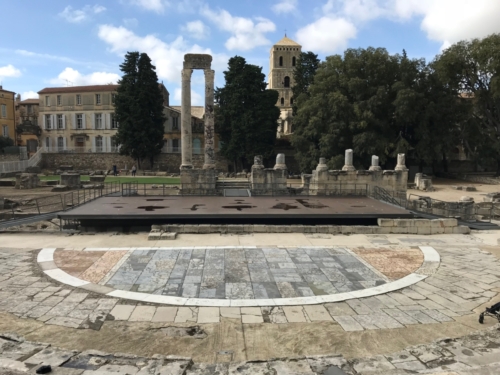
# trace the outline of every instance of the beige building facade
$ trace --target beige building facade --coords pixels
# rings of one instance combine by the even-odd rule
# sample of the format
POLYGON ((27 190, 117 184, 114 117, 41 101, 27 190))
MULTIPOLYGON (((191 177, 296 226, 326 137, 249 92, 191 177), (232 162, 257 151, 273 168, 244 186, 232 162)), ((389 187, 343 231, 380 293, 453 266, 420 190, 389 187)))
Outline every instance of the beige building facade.
POLYGON ((15 114, 14 101, 15 93, 4 89, 0 86, 0 136, 1 136, 15 140, 15 114))
POLYGON ((94 86, 82 86, 46 88, 38 92, 39 96, 39 114, 38 123, 42 129, 41 146, 48 152, 116 152, 117 148, 113 143, 112 138, 116 133, 118 125, 114 118, 114 98, 118 85, 96 85, 94 86))
POLYGON ((26 147, 29 156, 35 153, 38 150, 41 133, 41 128, 38 124, 39 116, 39 99, 30 99, 22 100, 21 95, 17 94, 15 101, 15 112, 16 134, 16 142, 17 146, 26 147))
POLYGON ((268 88, 278 91, 279 95, 277 105, 280 110, 280 118, 278 121, 278 137, 293 133, 292 124, 292 113, 293 97, 292 88, 294 84, 293 74, 296 64, 301 52, 301 45, 290 39, 286 36, 278 42, 271 48, 270 55, 270 67, 268 88))

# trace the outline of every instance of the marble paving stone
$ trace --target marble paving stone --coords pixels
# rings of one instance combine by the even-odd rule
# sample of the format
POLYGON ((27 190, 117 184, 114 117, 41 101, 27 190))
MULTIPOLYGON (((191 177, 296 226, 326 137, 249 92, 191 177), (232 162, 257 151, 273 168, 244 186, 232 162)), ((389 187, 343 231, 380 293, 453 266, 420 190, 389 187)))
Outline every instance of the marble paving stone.
POLYGON ((136 306, 134 305, 115 305, 115 307, 111 310, 110 315, 111 316, 113 320, 122 321, 128 320, 130 317, 136 306))
POLYGON ((220 315, 219 308, 217 307, 200 307, 198 311, 198 318, 197 323, 219 323, 220 319, 220 315))
POLYGON ((307 315, 311 321, 333 321, 332 317, 330 315, 324 306, 320 305, 305 305, 304 309, 307 315))
POLYGON ((131 321, 140 321, 147 322, 151 321, 156 311, 156 307, 152 306, 136 306, 128 320, 131 321))
POLYGON ((292 323, 307 322, 307 320, 304 314, 303 307, 301 306, 284 306, 283 309, 285 315, 289 323, 292 323))
POLYGON ((333 319, 339 323, 344 330, 348 332, 353 331, 362 331, 364 330, 362 326, 351 316, 333 316, 333 319))

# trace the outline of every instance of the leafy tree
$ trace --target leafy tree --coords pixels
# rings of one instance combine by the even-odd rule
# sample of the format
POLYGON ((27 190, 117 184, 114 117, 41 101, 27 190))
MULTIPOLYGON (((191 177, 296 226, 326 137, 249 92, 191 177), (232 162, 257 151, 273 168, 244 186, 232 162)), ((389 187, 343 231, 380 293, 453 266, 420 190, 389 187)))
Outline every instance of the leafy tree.
POLYGON ((156 72, 147 53, 127 52, 124 63, 119 66, 124 75, 120 81, 115 100, 115 116, 120 125, 114 139, 120 146, 120 154, 130 156, 139 162, 144 159, 149 159, 152 168, 155 155, 160 154, 163 144, 163 137, 164 131, 163 126, 165 119, 163 112, 163 100, 156 72))
POLYGON ((497 174, 500 174, 500 34, 494 34, 482 39, 475 39, 468 41, 462 41, 451 46, 435 59, 434 66, 436 71, 442 81, 449 86, 469 110, 469 120, 461 123, 462 141, 470 157, 474 160, 494 159, 497 163, 497 174))
POLYGON ((3 153, 5 148, 8 147, 10 147, 14 145, 14 141, 10 138, 8 137, 0 136, 0 152, 2 152, 3 153))
POLYGON ((402 153, 430 162, 441 159, 456 144, 453 131, 456 115, 445 117, 454 110, 455 98, 436 77, 435 73, 427 67, 424 60, 409 59, 404 51, 402 55, 390 55, 384 48, 348 49, 343 56, 337 55, 328 57, 320 66, 309 89, 309 98, 298 102, 297 115, 294 119, 295 131, 291 139, 302 171, 309 172, 317 165, 319 157, 326 157, 330 168, 338 169, 343 166, 345 149, 353 148, 356 163, 357 167, 369 166, 371 155, 379 155, 382 164, 402 153))
POLYGON ((265 76, 262 72, 262 68, 254 65, 248 64, 243 57, 235 56, 228 61, 228 70, 224 74, 226 85, 222 88, 217 88, 215 92, 215 124, 222 143, 221 154, 234 162, 235 168, 247 168, 252 165, 254 156, 259 155, 269 158, 273 153, 276 136, 277 122, 280 112, 276 105, 279 95, 276 90, 266 90, 265 76))
POLYGON ((317 54, 310 52, 302 52, 299 56, 297 60, 295 68, 293 74, 294 82, 294 86, 292 87, 293 99, 294 97, 293 112, 295 116, 297 108, 297 103, 301 100, 300 96, 303 94, 308 95, 309 86, 313 83, 314 75, 315 75, 320 63, 320 61, 317 54))

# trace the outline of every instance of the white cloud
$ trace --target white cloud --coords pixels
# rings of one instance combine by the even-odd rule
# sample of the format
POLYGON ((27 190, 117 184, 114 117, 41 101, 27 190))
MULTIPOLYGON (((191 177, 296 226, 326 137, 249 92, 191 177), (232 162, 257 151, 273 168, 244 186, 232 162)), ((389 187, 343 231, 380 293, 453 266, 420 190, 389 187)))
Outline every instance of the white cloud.
POLYGON ((143 8, 147 10, 153 11, 158 13, 162 13, 164 10, 169 4, 169 2, 165 0, 132 0, 132 3, 143 8))
POLYGON ((194 38, 197 39, 205 39, 209 36, 210 30, 211 29, 202 22, 203 21, 198 20, 190 22, 187 22, 185 26, 182 27, 182 30, 190 35, 194 38))
MULTIPOLYGON (((191 105, 193 106, 197 106, 204 105, 204 100, 200 94, 193 90, 191 90, 191 105)), ((181 88, 175 88, 174 93, 174 98, 173 98, 176 102, 181 103, 182 95, 182 93, 181 88)))
POLYGON ((500 1, 494 0, 328 0, 321 9, 323 15, 336 18, 344 18, 351 22, 358 28, 362 26, 364 22, 379 18, 384 18, 399 22, 404 22, 416 18, 421 20, 421 28, 426 34, 428 39, 440 42, 444 48, 461 40, 484 37, 490 34, 500 32, 500 23, 497 18, 500 13, 500 1))
POLYGON ((22 75, 21 71, 13 66, 13 65, 10 64, 5 66, 0 66, 0 78, 13 77, 18 77, 22 75))
POLYGON ((272 9, 275 13, 280 14, 285 14, 294 12, 296 9, 298 2, 297 0, 281 0, 280 2, 272 6, 272 9))
POLYGON ((86 20, 93 14, 98 14, 103 12, 107 9, 103 6, 99 5, 89 6, 91 5, 86 5, 81 9, 75 9, 74 10, 72 6, 68 6, 58 15, 63 18, 68 22, 73 23, 78 23, 82 22, 86 20))
POLYGON ((190 45, 180 36, 170 43, 165 42, 153 35, 139 36, 124 27, 117 27, 110 25, 100 25, 98 33, 99 38, 109 45, 110 51, 122 56, 128 51, 139 51, 147 53, 154 63, 158 77, 174 83, 180 83, 181 71, 183 65, 184 55, 187 53, 202 53, 211 54, 213 58, 212 69, 219 71, 225 69, 227 65, 228 57, 222 54, 212 53, 210 49, 202 48, 196 44, 190 45))
POLYGON ((255 23, 251 18, 238 17, 232 16, 228 11, 224 10, 213 11, 207 5, 201 9, 201 14, 215 24, 219 29, 234 34, 226 41, 225 45, 228 50, 239 50, 243 51, 250 50, 259 46, 272 44, 265 36, 265 34, 276 30, 275 24, 271 21, 265 18, 259 17, 255 17, 255 23))
POLYGON ((99 85, 111 83, 116 84, 120 77, 119 75, 114 73, 100 72, 95 72, 85 75, 74 69, 69 67, 67 67, 59 74, 57 78, 52 79, 49 81, 51 84, 65 86, 69 84, 74 86, 87 85, 99 85))
POLYGON ((163 13, 167 8, 169 8, 181 13, 195 13, 203 4, 202 0, 130 0, 131 4, 138 6, 146 10, 155 12, 159 14, 163 13))
POLYGON ((15 53, 26 57, 44 58, 46 59, 55 60, 72 63, 80 63, 77 61, 67 57, 54 55, 37 53, 35 52, 24 50, 15 50, 15 53))
POLYGON ((338 18, 325 16, 310 24, 298 30, 296 36, 297 42, 302 45, 305 50, 310 50, 316 52, 332 53, 336 52, 340 52, 346 48, 349 40, 356 37, 357 31, 355 25, 343 18, 338 18))
POLYGON ((38 93, 37 93, 33 91, 26 91, 28 92, 23 92, 21 95, 21 100, 30 99, 38 99, 39 97, 38 93))

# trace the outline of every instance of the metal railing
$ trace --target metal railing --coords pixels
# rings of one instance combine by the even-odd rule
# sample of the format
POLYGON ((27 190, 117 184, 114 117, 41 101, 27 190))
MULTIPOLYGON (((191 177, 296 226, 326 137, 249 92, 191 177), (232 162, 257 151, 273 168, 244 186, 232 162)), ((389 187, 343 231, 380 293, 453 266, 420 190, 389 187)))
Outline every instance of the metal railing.
POLYGON ((0 173, 23 172, 26 168, 30 167, 37 166, 40 161, 41 161, 43 150, 42 148, 39 148, 35 154, 28 160, 17 161, 5 162, 0 162, 0 173))
POLYGON ((101 197, 120 192, 120 184, 117 182, 109 182, 87 189, 81 189, 53 195, 35 198, 26 201, 20 206, 11 205, 10 211, 3 212, 4 220, 8 220, 46 214, 68 210, 101 197))
POLYGON ((60 146, 48 147, 44 146, 43 148, 45 153, 71 154, 72 153, 119 153, 119 147, 115 146, 108 147, 102 146, 88 147, 74 147, 60 146))
POLYGON ((407 197, 405 191, 390 191, 378 186, 373 186, 370 190, 369 196, 373 198, 387 203, 406 208, 407 204, 407 197))

